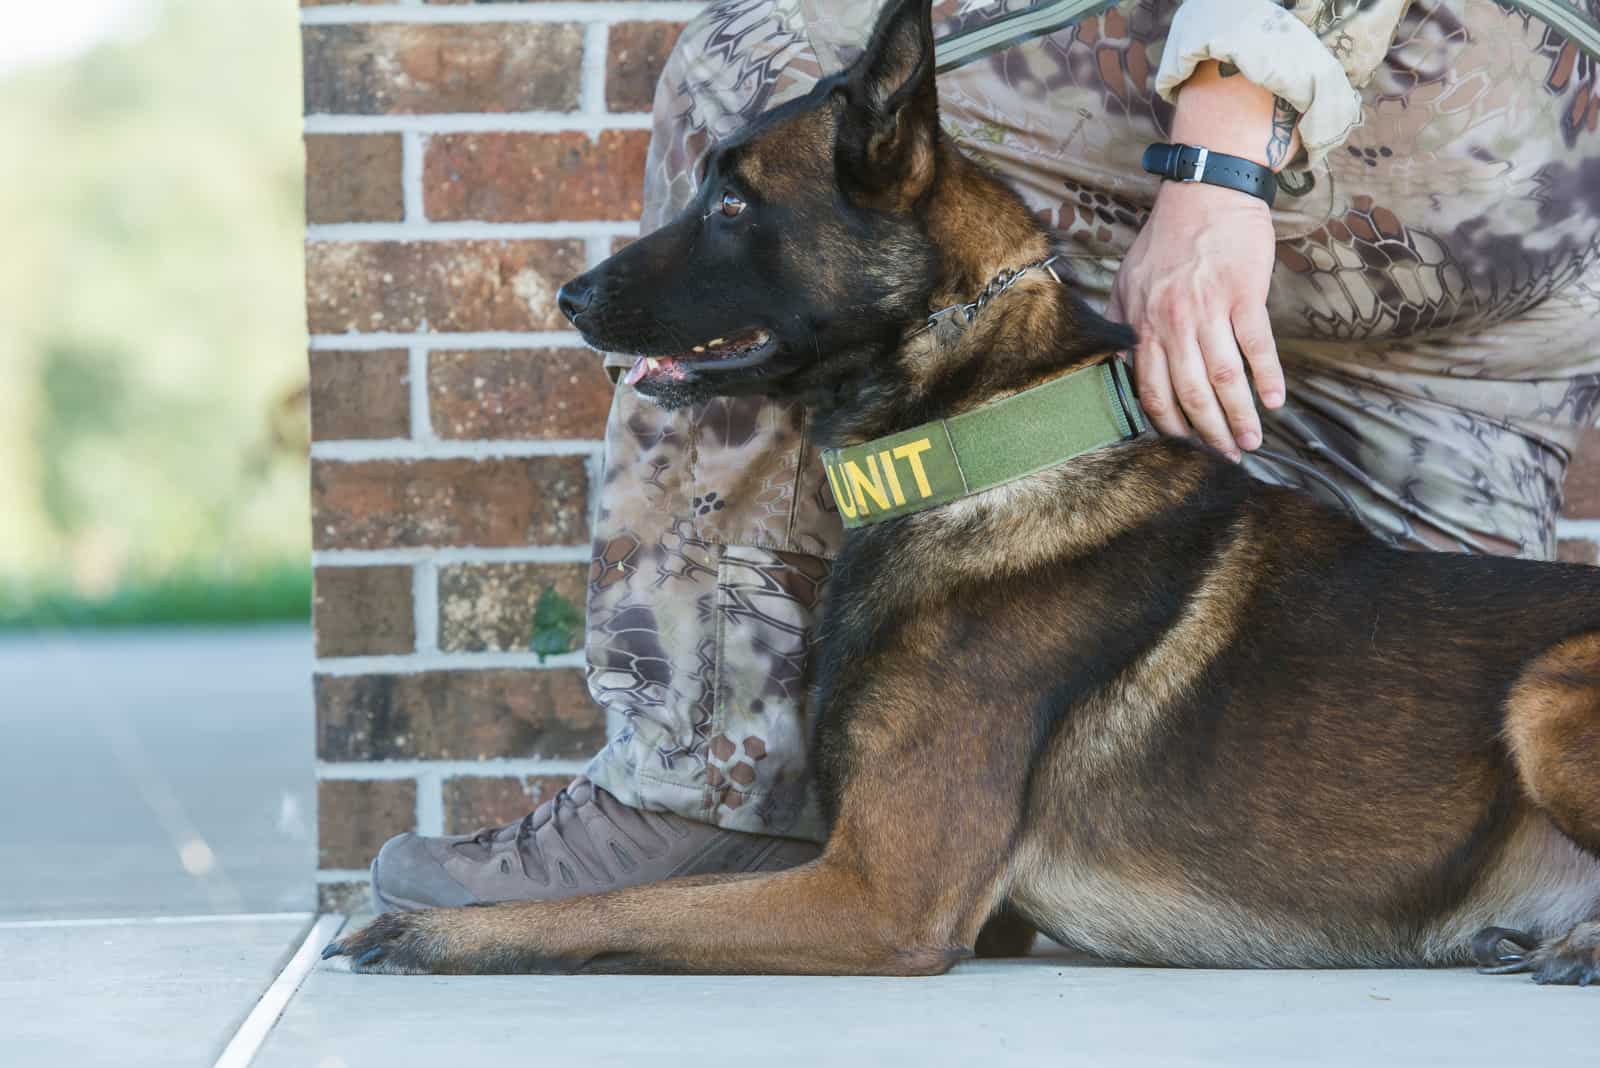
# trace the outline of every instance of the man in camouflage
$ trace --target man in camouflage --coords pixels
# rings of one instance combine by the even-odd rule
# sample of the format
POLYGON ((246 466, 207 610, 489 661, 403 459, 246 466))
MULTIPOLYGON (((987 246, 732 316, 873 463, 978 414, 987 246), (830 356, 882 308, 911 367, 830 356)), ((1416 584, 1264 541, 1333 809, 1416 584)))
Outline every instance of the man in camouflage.
MULTIPOLYGON (((1569 452, 1600 401, 1600 180, 1600 0, 1552 0, 1512 5, 1460 0, 1128 1, 1035 36, 976 48, 938 82, 944 128, 971 153, 1005 176, 1055 229, 1072 274, 1091 300, 1106 301, 1160 184, 1137 167, 1145 145, 1169 139, 1173 94, 1201 61, 1224 62, 1295 107, 1303 156, 1283 174, 1272 220, 1277 248, 1267 305, 1287 387, 1287 403, 1263 416, 1264 445, 1315 469, 1355 503, 1368 525, 1406 547, 1550 557, 1569 452)), ((373 875, 381 902, 404 905, 566 896, 699 871, 776 869, 812 857, 823 834, 808 772, 807 660, 841 529, 802 407, 782 400, 735 399, 668 413, 623 385, 613 400, 589 591, 587 648, 592 696, 625 724, 574 787, 518 824, 449 840, 401 836, 383 849, 373 875)), ((667 222, 694 193, 698 162, 714 142, 848 63, 865 41, 876 11, 832 0, 722 0, 688 25, 660 81, 646 183, 645 230, 667 222)), ((973 42, 1020 9, 1073 6, 1063 0, 937 0, 936 39, 973 42)), ((1292 467, 1245 452, 1250 473, 1334 500, 1339 493, 1292 467)))

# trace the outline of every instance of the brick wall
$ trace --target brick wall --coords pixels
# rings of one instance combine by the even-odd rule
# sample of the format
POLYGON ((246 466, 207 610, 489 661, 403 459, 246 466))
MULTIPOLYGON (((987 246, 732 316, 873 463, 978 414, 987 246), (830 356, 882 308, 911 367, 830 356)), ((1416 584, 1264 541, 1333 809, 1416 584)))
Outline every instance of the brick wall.
MULTIPOLYGON (((562 651, 543 659, 530 649, 540 599, 581 609, 588 561, 587 530, 610 389, 594 357, 564 327, 552 300, 558 284, 635 233, 653 83, 680 26, 700 5, 674 2, 326 3, 303 0, 308 217, 307 304, 311 337, 317 744, 321 821, 319 878, 329 907, 362 890, 366 863, 387 835, 414 827, 434 835, 517 818, 571 776, 603 741, 606 725, 584 691, 575 628, 548 624, 540 633, 562 651)), ((1594 563, 1600 543, 1600 462, 1573 473, 1562 555, 1594 563)), ((1585 453, 1600 460, 1600 432, 1585 453)))
POLYGON ((333 4, 302 0, 308 224, 306 276, 312 386, 317 748, 320 813, 319 880, 327 907, 364 891, 365 868, 378 844, 397 831, 457 832, 518 817, 567 780, 603 742, 607 726, 583 686, 578 632, 562 605, 581 613, 588 562, 588 529, 610 389, 595 356, 567 331, 552 299, 558 285, 636 233, 653 86, 680 27, 702 5, 691 2, 429 2, 333 4), (544 658, 531 648, 540 600, 551 610, 539 622, 544 658))

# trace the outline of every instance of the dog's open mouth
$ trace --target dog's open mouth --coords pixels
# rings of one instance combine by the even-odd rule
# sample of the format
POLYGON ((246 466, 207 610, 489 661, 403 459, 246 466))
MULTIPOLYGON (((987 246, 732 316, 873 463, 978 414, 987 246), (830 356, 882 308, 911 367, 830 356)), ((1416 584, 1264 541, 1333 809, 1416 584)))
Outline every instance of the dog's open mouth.
POLYGON ((665 381, 686 379, 697 368, 714 364, 723 369, 734 369, 759 363, 769 355, 773 345, 773 337, 768 330, 756 328, 733 337, 713 339, 688 351, 664 356, 639 356, 622 380, 630 386, 649 379, 665 381))

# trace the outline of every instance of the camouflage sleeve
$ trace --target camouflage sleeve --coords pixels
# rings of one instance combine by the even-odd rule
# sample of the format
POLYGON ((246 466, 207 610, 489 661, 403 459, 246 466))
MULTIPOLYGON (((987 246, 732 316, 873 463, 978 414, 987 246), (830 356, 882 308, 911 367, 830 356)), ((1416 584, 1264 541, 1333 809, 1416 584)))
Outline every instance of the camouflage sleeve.
POLYGON ((1409 0, 1300 0, 1281 6, 1273 0, 1186 0, 1171 24, 1155 87, 1169 101, 1199 63, 1210 60, 1232 64, 1246 77, 1284 99, 1300 113, 1299 129, 1307 163, 1314 163, 1344 141, 1361 117, 1360 88, 1369 81, 1388 49, 1409 0))

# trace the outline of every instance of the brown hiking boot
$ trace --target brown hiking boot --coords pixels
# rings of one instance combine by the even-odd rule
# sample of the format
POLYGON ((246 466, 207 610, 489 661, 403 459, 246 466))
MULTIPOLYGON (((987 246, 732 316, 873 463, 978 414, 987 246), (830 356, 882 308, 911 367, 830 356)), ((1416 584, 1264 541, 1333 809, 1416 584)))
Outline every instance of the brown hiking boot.
POLYGON ((665 813, 646 812, 625 805, 582 776, 519 822, 462 836, 424 837, 405 832, 384 844, 371 868, 373 897, 380 911, 526 900, 550 900, 623 888, 685 875, 732 872, 778 871, 809 861, 821 853, 820 847, 808 841, 726 830, 665 813))

